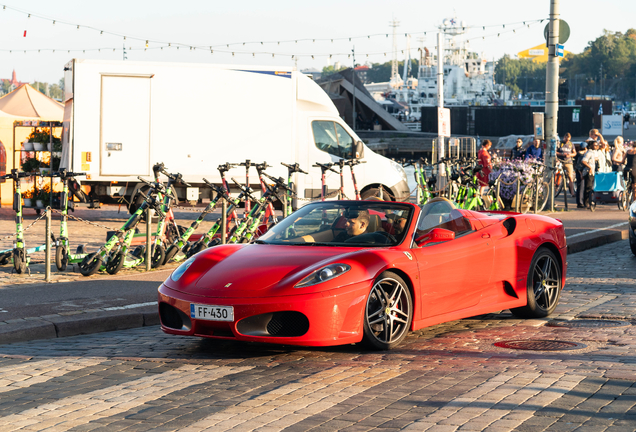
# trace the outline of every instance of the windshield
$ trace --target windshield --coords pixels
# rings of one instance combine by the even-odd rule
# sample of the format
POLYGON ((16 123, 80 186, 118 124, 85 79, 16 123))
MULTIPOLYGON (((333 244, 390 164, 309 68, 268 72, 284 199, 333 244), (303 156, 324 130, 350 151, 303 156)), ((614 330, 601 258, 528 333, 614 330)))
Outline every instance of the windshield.
POLYGON ((259 238, 259 242, 270 244, 303 245, 346 246, 394 246, 401 243, 411 223, 413 207, 405 204, 371 201, 330 202, 313 203, 306 206, 290 215, 259 238))

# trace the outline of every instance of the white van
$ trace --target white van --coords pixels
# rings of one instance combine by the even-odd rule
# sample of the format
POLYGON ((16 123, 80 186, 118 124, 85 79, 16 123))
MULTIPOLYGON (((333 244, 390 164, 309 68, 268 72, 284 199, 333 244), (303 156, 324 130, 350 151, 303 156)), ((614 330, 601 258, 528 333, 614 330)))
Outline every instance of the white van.
MULTIPOLYGON (((218 184, 221 180, 216 167, 226 162, 239 163, 248 159, 253 163, 266 162, 273 167, 267 170, 269 174, 286 178, 287 170, 281 163, 297 163, 310 175, 296 174, 294 180, 300 204, 306 199, 319 197, 321 189, 321 171, 312 165, 359 157, 364 163, 355 167, 356 178, 364 198, 380 190, 397 200, 410 198, 405 172, 400 165, 368 149, 342 119, 328 95, 307 76, 289 67, 263 67, 227 65, 108 61, 72 59, 65 67, 65 127, 63 138, 62 166, 89 174, 82 184, 92 186, 92 195, 102 200, 134 196, 140 185, 136 176, 151 177, 154 163, 163 162, 169 172, 179 172, 198 189, 177 189, 179 197, 191 200, 210 197, 209 190, 202 181, 202 177, 218 184)), ((330 193, 340 187, 340 176, 328 171, 326 181, 330 193)), ((355 198, 350 172, 345 168, 345 195, 350 198, 355 198)), ((228 172, 227 177, 245 182, 245 168, 239 166, 228 172)), ((250 178, 253 188, 258 184, 256 171, 252 170, 250 178)))

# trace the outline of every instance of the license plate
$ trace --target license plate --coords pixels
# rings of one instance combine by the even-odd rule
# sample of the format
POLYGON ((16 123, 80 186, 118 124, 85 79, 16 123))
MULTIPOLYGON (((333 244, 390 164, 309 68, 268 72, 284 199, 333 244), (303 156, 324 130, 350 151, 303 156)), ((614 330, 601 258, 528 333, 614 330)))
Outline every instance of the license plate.
POLYGON ((211 305, 191 304, 191 318, 207 320, 214 321, 227 321, 231 322, 234 321, 234 315, 232 306, 219 306, 211 305))

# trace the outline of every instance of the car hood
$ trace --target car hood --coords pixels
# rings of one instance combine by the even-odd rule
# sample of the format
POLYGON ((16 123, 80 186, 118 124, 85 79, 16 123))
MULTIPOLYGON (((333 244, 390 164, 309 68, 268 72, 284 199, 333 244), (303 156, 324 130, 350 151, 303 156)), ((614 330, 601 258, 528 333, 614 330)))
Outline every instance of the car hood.
MULTIPOLYGON (((209 250, 209 254, 219 258, 209 260, 202 265, 193 265, 194 269, 199 275, 189 275, 192 282, 182 287, 173 287, 179 290, 190 294, 211 297, 256 297, 268 295, 277 295, 296 294, 296 292, 284 292, 313 271, 340 258, 359 252, 359 249, 336 247, 313 247, 253 244, 228 250, 229 254, 219 253, 224 246, 218 246, 209 250)), ((206 250, 197 260, 206 259, 206 250)))

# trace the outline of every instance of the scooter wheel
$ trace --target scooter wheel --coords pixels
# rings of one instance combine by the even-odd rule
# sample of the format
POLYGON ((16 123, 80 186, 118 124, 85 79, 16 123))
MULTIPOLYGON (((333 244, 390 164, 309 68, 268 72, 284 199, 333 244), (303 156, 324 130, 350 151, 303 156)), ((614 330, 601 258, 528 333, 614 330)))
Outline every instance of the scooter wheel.
POLYGON ((135 248, 132 253, 133 256, 138 259, 146 257, 145 256, 145 246, 140 245, 135 248))
POLYGON ((16 273, 21 274, 25 272, 27 266, 26 259, 26 255, 24 249, 13 249, 13 263, 16 273))
POLYGON ((102 257, 97 253, 93 253, 86 256, 82 262, 78 266, 81 274, 85 276, 89 276, 97 273, 101 266, 103 261, 102 257))
POLYGON ((0 254, 0 265, 5 265, 9 263, 11 256, 11 251, 10 251, 0 254))
POLYGON ((221 244, 222 242, 223 241, 219 238, 214 238, 208 243, 208 247, 213 247, 221 244))
POLYGON ((167 264, 180 250, 178 246, 173 244, 167 250, 165 254, 165 256, 164 263, 167 264))
POLYGON ((199 242, 198 242, 194 244, 188 249, 186 256, 189 258, 194 255, 207 248, 206 247, 205 245, 199 242))
POLYGON ((157 268, 163 265, 164 263, 165 254, 165 250, 163 246, 161 245, 156 245, 156 244, 152 246, 151 261, 151 267, 153 268, 157 268))
POLYGON ((65 271, 67 267, 68 261, 68 257, 67 250, 65 246, 58 246, 56 249, 55 263, 58 270, 59 271, 65 271))
POLYGON ((106 265, 106 270, 109 274, 113 275, 119 272, 123 267, 125 260, 125 254, 121 251, 112 256, 106 265))

